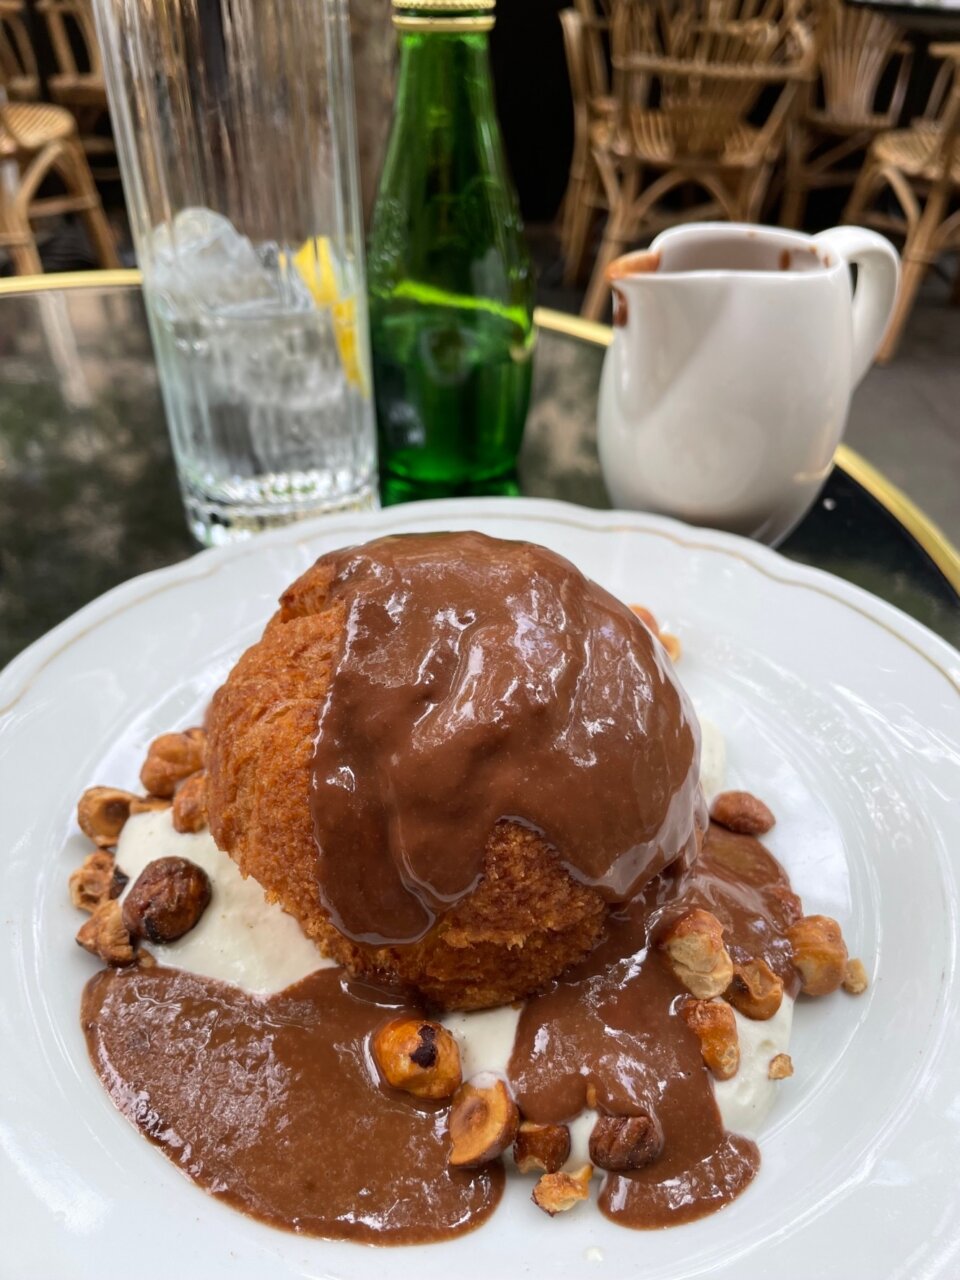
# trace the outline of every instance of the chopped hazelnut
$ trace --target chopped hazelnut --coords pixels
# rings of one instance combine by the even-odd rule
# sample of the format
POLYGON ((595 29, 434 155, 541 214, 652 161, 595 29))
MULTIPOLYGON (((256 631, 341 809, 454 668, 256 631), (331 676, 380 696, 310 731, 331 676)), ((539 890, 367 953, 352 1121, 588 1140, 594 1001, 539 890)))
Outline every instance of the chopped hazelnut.
POLYGON ((682 647, 680 639, 676 636, 672 634, 660 631, 659 636, 660 641, 667 653, 673 663, 677 663, 682 655, 682 647))
POLYGON ((459 1049, 453 1035, 439 1023, 423 1019, 403 1017, 391 1020, 377 1030, 372 1041, 373 1056, 387 1084, 421 1098, 442 1099, 452 1097, 462 1081, 459 1049))
POLYGON ((782 1002, 783 992, 783 982, 760 957, 734 966, 734 977, 726 993, 726 1000, 743 1015, 754 1020, 767 1020, 776 1014, 782 1002))
POLYGON ((717 1079, 724 1080, 732 1078, 740 1067, 739 1041, 734 1013, 730 1005, 721 1000, 686 1000, 680 1008, 679 1012, 689 1028, 700 1039, 701 1053, 704 1063, 717 1079))
POLYGON ((629 606, 631 610, 647 627, 655 635, 659 635, 659 627, 656 619, 652 612, 644 606, 637 604, 633 604, 629 606))
POLYGON ((570 1156, 570 1132, 566 1125, 544 1124, 525 1121, 520 1123, 513 1147, 513 1154, 518 1170, 524 1174, 536 1171, 554 1173, 561 1169, 570 1156))
POLYGON ((200 771, 188 778, 177 790, 172 803, 172 821, 175 831, 182 833, 194 833, 203 829, 207 824, 206 775, 205 771, 200 771))
POLYGON ((169 809, 172 803, 170 799, 156 796, 149 795, 142 797, 134 797, 130 807, 130 816, 148 812, 169 809))
POLYGON ((211 886, 206 873, 196 864, 180 857, 164 857, 151 862, 146 866, 129 891, 123 903, 123 922, 132 935, 156 943, 171 942, 182 936, 195 926, 209 903, 211 895, 211 886))
POLYGON ((778 1080, 788 1078, 794 1074, 794 1070, 791 1057, 785 1053, 781 1053, 774 1056, 770 1061, 768 1068, 768 1078, 772 1080, 778 1080))
POLYGON ((645 1112, 637 1116, 598 1116, 589 1140, 589 1153, 594 1165, 611 1172, 627 1172, 641 1169, 657 1160, 663 1149, 663 1132, 658 1117, 645 1112))
POLYGON ((723 927, 713 914, 700 908, 694 908, 674 922, 658 944, 666 952, 676 977, 691 994, 702 999, 709 999, 722 994, 730 984, 734 972, 732 960, 723 943, 723 927))
POLYGON ((135 955, 131 937, 122 920, 120 904, 114 899, 109 899, 96 907, 89 919, 81 927, 76 936, 77 943, 90 953, 98 956, 111 966, 125 966, 134 963, 135 955))
POLYGON ((167 798, 172 797, 179 784, 204 767, 206 748, 206 735, 202 729, 193 728, 182 732, 161 735, 151 743, 148 754, 140 773, 140 779, 146 790, 155 796, 167 798))
POLYGON ((98 850, 87 857, 82 865, 73 872, 69 879, 69 888, 72 904, 79 909, 91 913, 103 902, 119 896, 128 879, 116 866, 113 856, 104 850, 98 850))
POLYGON ((868 987, 868 976, 863 962, 858 958, 850 959, 845 968, 843 981, 842 983, 844 990, 851 994, 856 995, 862 994, 868 987))
POLYGON ((531 1197, 537 1206, 552 1217, 559 1212, 565 1212, 589 1197, 589 1185, 594 1170, 588 1163, 573 1173, 558 1172, 543 1174, 535 1185, 531 1197))
POLYGON ((131 810, 131 804, 137 797, 130 792, 106 786, 97 786, 86 789, 78 802, 77 817, 80 829, 100 847, 115 846, 131 810))
POLYGON ((461 1168, 475 1168, 495 1159, 509 1147, 516 1136, 519 1124, 519 1112, 504 1081, 498 1078, 480 1076, 462 1085, 454 1097, 448 1120, 448 1133, 451 1145, 448 1159, 451 1166, 461 1168))
POLYGON ((792 960, 801 977, 802 990, 808 995, 817 996, 828 994, 838 989, 845 978, 848 956, 839 924, 831 918, 819 915, 802 917, 786 933, 792 949, 792 960))
POLYGON ((767 833, 775 824, 775 818, 772 812, 761 800, 746 791, 726 791, 716 796, 711 807, 710 816, 715 822, 736 833, 757 836, 767 833))

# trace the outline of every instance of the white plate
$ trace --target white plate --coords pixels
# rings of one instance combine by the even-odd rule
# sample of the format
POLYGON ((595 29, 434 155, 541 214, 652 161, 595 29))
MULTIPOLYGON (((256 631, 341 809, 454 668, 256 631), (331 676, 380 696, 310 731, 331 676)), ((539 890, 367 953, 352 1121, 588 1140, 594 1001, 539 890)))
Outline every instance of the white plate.
POLYGON ((960 1270, 960 1004, 956 971, 960 774, 960 655, 903 615, 853 587, 741 540, 642 515, 592 512, 556 503, 498 499, 425 504, 295 527, 131 581, 95 602, 32 647, 0 675, 0 848, 3 860, 0 1006, 3 1276, 25 1280, 129 1274, 145 1280, 191 1277, 380 1277, 384 1272, 427 1279, 535 1275, 557 1280, 599 1276, 885 1280, 956 1276, 960 1270), (78 919, 67 898, 66 876, 85 851, 73 819, 76 797, 91 782, 130 785, 151 736, 193 719, 240 650, 257 636, 280 590, 322 551, 386 531, 467 527, 545 542, 629 602, 645 602, 684 640, 680 673, 701 707, 727 733, 731 783, 745 783, 770 802, 780 818, 769 842, 790 871, 808 910, 835 915, 873 977, 868 994, 800 1004, 793 1042, 795 1067, 761 1142, 764 1163, 755 1185, 727 1210, 689 1226, 644 1235, 613 1226, 591 1207, 549 1221, 514 1187, 489 1225, 449 1244, 389 1252, 286 1235, 241 1216, 198 1191, 113 1109, 88 1063, 78 1021, 79 991, 94 965, 72 942, 78 919))

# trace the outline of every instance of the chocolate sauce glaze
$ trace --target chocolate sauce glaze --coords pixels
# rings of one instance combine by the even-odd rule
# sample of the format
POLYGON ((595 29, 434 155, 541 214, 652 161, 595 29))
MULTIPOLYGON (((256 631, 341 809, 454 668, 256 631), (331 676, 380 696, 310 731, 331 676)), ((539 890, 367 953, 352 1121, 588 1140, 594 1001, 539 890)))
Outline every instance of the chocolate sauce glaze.
MULTIPOLYGON (((601 1211, 630 1227, 656 1227, 696 1218, 731 1201, 754 1177, 760 1159, 754 1143, 724 1131, 696 1038, 676 1011, 684 993, 656 947, 663 930, 689 907, 702 906, 719 916, 734 959, 761 957, 796 991, 785 932, 802 911, 783 870, 759 841, 712 826, 697 857, 697 827, 703 820, 696 719, 653 639, 631 612, 548 550, 463 534, 395 538, 334 554, 333 597, 346 603, 345 645, 318 728, 313 803, 324 897, 340 926, 362 938, 416 939, 444 906, 472 888, 488 832, 504 816, 531 823, 552 841, 572 874, 601 888, 615 906, 606 938, 582 964, 564 973, 522 1009, 507 1074, 522 1113, 533 1121, 569 1122, 587 1105, 618 1116, 655 1111, 664 1131, 663 1155, 649 1168, 597 1182, 601 1211)), ((194 1181, 231 1205, 272 1224, 306 1234, 381 1243, 434 1242, 479 1225, 494 1211, 504 1184, 499 1161, 472 1173, 447 1168, 444 1105, 419 1102, 384 1085, 368 1048, 373 1031, 404 1006, 396 994, 349 982, 340 970, 322 970, 275 996, 257 997, 211 979, 155 967, 100 972, 86 985, 81 1018, 92 1062, 118 1108, 194 1181)))
POLYGON ((311 800, 321 897, 336 927, 354 940, 377 944, 413 942, 426 935, 438 915, 477 884, 487 839, 498 820, 507 818, 533 827, 551 843, 568 871, 615 903, 626 902, 677 856, 692 858, 705 816, 699 789, 699 727, 661 647, 629 608, 580 573, 568 560, 542 547, 469 532, 391 536, 322 557, 334 572, 327 602, 343 601, 347 617, 342 649, 320 718, 314 756, 311 800))

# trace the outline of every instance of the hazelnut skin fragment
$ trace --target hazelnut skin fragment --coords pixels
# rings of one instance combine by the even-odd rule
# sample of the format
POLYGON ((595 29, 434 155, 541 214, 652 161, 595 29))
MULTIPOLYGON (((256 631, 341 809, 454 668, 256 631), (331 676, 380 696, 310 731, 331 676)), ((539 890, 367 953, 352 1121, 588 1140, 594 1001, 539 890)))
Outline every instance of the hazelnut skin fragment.
POLYGON ((788 1078, 794 1074, 794 1070, 791 1057, 785 1053, 781 1053, 774 1056, 770 1061, 768 1068, 768 1078, 772 1080, 778 1080, 788 1078))
POLYGON ((594 1170, 588 1163, 573 1173, 558 1172, 544 1174, 538 1181, 533 1190, 531 1198, 537 1206, 552 1217, 561 1212, 566 1212, 589 1197, 589 1185, 594 1170))
POLYGON ((674 665, 679 661, 682 655, 682 647, 680 639, 676 636, 670 633, 660 632, 659 637, 660 641, 674 665))
POLYGON ((865 966, 860 959, 855 958, 848 961, 846 966, 842 985, 845 991, 853 995, 859 995, 868 989, 869 981, 865 966))
POLYGON ((202 770, 190 776, 177 790, 172 803, 172 823, 175 830, 180 833, 196 833, 206 827, 208 821, 206 791, 206 773, 202 770))
POLYGON ((624 1117, 599 1115, 589 1139, 589 1155, 595 1165, 607 1171, 621 1173, 639 1170, 655 1162, 662 1152, 664 1140, 662 1127, 657 1117, 649 1112, 636 1116, 624 1117))
POLYGON ((570 1154, 570 1133, 567 1125, 545 1124, 524 1121, 520 1123, 513 1145, 514 1160, 519 1171, 524 1174, 534 1172, 554 1173, 562 1169, 570 1154))
POLYGON ((676 920, 660 941, 659 946, 666 952, 676 978, 693 995, 702 999, 710 999, 723 993, 729 985, 734 975, 733 962, 723 943, 723 927, 713 914, 700 908, 695 908, 676 920))
POLYGON ((449 1165, 459 1168, 477 1168, 500 1156, 513 1142, 519 1128, 519 1112, 504 1081, 491 1076, 488 1083, 484 1077, 476 1077, 460 1087, 454 1097, 448 1120, 448 1134, 450 1141, 449 1165))
POLYGON ((121 967, 133 964, 136 958, 132 939, 122 920, 120 904, 114 899, 109 899, 99 905, 77 933, 76 940, 81 947, 105 961, 108 965, 121 967))
POLYGON ((819 915, 802 917, 786 931, 792 950, 792 960, 801 977, 801 987, 804 993, 813 996, 830 994, 841 986, 846 974, 848 955, 839 924, 831 918, 819 915))
POLYGON ((115 846, 131 810, 131 805, 137 798, 134 794, 120 789, 103 786, 95 786, 84 791, 78 803, 77 818, 81 830, 101 848, 115 846))
POLYGON ((172 803, 170 799, 149 795, 141 797, 135 797, 130 806, 130 816, 148 812, 169 809, 172 803))
POLYGON ((715 822, 736 833, 757 836, 765 834, 775 825, 775 818, 772 812, 761 800, 746 791, 728 791, 716 795, 710 810, 710 816, 715 822))
POLYGON ((693 1000, 684 1002, 679 1011, 687 1026, 700 1039, 702 1060, 717 1080, 730 1080, 739 1069, 740 1061, 739 1041, 734 1013, 730 1005, 721 1000, 693 1000))
POLYGON ((154 796, 171 798, 179 784, 204 767, 206 751, 206 734, 201 728, 192 728, 182 732, 161 735, 152 742, 140 774, 140 779, 145 789, 154 796))
POLYGON ((770 968, 763 959, 756 958, 734 966, 734 977, 726 993, 726 1000, 740 1013, 753 1020, 766 1020, 774 1016, 780 1008, 783 996, 783 982, 770 968))
POLYGON ((421 1098, 438 1100, 452 1097, 462 1082, 459 1050, 453 1035, 439 1023, 428 1020, 404 1017, 391 1020, 377 1030, 372 1041, 373 1056, 386 1082, 393 1087, 421 1098))
POLYGON ((633 604, 629 606, 631 610, 647 627, 655 635, 659 635, 659 626, 656 618, 652 612, 644 606, 637 604, 633 604))
POLYGON ((132 936, 156 943, 172 942, 185 934, 196 925, 210 901, 211 887, 206 873, 196 864, 180 857, 164 857, 149 863, 131 887, 123 903, 123 923, 132 936))
POLYGON ((91 913, 103 902, 119 897, 127 882, 127 877, 116 867, 113 855, 101 849, 88 856, 80 867, 76 868, 69 878, 69 889, 72 903, 76 908, 91 913))

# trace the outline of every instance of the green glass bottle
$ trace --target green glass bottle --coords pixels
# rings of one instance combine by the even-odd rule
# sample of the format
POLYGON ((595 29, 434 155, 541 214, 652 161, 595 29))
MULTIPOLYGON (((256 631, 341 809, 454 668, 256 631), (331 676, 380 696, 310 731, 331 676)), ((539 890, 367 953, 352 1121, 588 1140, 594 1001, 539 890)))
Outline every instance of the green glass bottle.
POLYGON ((400 70, 394 120, 374 212, 368 251, 371 338, 379 438, 381 487, 384 503, 449 495, 517 492, 516 465, 530 395, 533 346, 533 276, 495 111, 487 43, 494 21, 494 0, 392 0, 400 50, 400 70))

